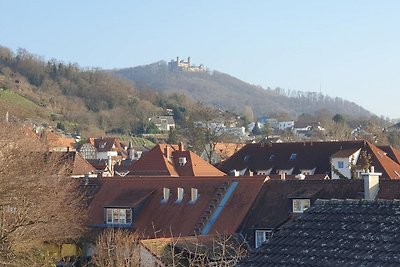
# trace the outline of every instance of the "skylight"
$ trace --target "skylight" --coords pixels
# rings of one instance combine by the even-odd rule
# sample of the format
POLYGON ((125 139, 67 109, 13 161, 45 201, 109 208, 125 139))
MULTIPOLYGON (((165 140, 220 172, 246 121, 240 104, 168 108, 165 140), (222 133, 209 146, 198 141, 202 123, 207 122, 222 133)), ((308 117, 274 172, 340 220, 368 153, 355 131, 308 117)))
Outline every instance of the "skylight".
POLYGON ((294 161, 292 160, 296 160, 297 154, 296 153, 292 153, 289 159, 289 160, 294 161))

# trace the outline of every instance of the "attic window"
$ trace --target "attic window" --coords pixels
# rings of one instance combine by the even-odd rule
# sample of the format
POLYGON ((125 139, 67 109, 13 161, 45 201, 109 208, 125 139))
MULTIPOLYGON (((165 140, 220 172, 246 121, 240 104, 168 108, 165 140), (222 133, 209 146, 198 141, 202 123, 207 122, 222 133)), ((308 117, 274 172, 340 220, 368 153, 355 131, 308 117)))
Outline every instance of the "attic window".
POLYGON ((132 209, 128 208, 106 208, 106 223, 109 224, 129 225, 132 223, 132 209))
POLYGON ((310 199, 293 199, 293 212, 296 213, 302 213, 310 207, 310 199))
POLYGON ((257 248, 262 244, 267 241, 271 237, 272 231, 268 230, 255 230, 255 248, 257 248))
POLYGON ((289 159, 289 160, 293 161, 296 160, 297 156, 297 154, 296 153, 292 153, 289 159))
POLYGON ((270 161, 275 160, 276 156, 275 154, 271 154, 269 157, 269 159, 270 161))

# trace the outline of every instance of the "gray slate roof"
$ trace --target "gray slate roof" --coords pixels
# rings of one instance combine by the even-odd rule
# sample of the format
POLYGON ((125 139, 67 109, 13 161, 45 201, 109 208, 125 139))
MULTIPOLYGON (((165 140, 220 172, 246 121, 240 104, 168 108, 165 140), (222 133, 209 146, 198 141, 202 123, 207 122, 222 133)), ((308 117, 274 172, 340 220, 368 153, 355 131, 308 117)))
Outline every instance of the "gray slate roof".
POLYGON ((279 232, 274 235, 271 240, 263 245, 248 257, 242 260, 238 266, 242 267, 253 266, 361 266, 400 266, 400 200, 379 200, 375 201, 359 200, 317 200, 314 205, 295 221, 289 223, 279 232))

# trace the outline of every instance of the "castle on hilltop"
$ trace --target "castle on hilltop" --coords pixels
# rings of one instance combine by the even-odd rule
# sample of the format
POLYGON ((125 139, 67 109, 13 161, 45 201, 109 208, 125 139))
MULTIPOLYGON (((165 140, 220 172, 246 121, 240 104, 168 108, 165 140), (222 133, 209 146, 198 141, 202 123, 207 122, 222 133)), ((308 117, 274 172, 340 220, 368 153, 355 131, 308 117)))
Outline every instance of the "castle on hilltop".
POLYGON ((206 68, 202 64, 197 66, 191 64, 191 59, 189 56, 187 60, 188 61, 180 60, 178 56, 175 62, 173 59, 169 62, 168 61, 168 66, 170 70, 178 70, 192 72, 202 72, 206 71, 206 68))

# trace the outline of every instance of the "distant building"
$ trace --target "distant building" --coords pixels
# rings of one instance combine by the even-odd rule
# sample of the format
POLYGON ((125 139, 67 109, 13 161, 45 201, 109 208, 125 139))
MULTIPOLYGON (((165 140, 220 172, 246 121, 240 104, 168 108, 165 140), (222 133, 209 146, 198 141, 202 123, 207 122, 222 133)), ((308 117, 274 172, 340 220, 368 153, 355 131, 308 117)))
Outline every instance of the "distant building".
POLYGON ((169 131, 174 128, 175 128, 175 122, 173 116, 154 116, 150 118, 150 121, 154 123, 158 128, 161 131, 169 131))
POLYGON ((202 72, 206 71, 206 68, 202 64, 198 66, 194 65, 191 64, 191 61, 189 56, 187 61, 181 60, 180 61, 178 56, 176 60, 177 61, 171 60, 172 61, 168 62, 168 66, 170 70, 178 70, 192 72, 202 72))

